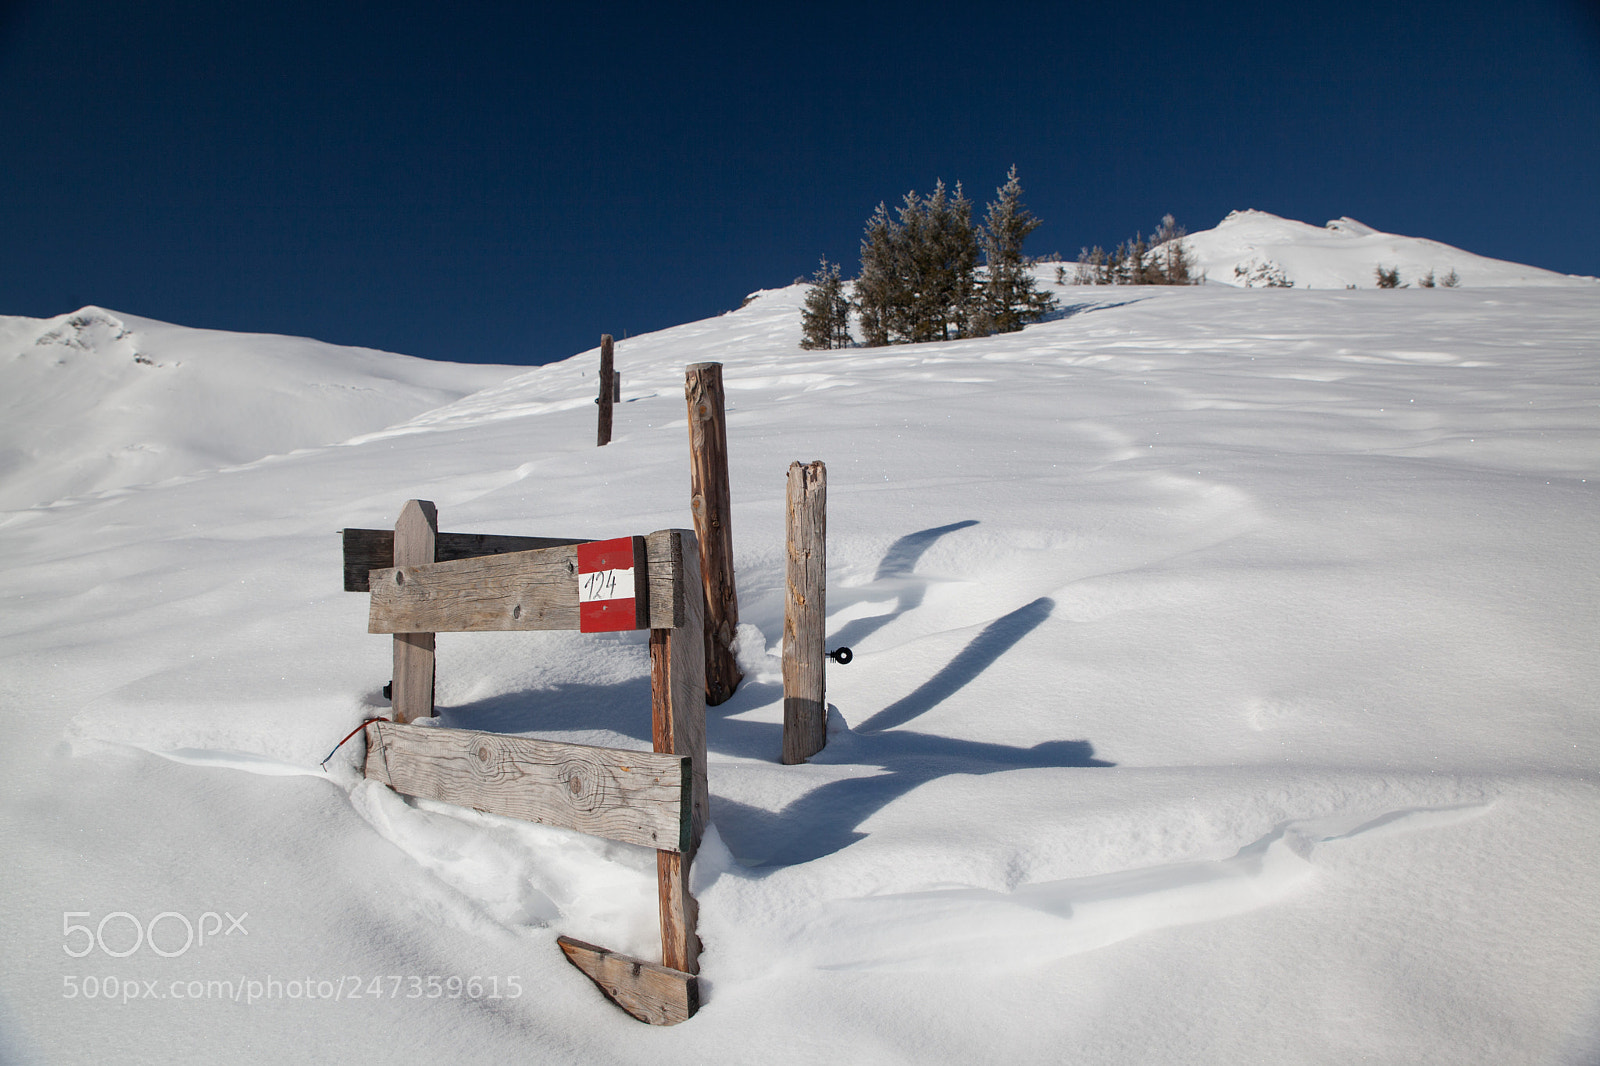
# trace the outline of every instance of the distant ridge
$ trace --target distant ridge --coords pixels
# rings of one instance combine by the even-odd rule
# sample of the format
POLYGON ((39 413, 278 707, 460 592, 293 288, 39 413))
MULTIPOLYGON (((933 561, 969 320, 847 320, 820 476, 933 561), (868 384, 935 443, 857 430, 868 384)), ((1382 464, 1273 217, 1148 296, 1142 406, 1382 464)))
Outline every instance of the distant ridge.
POLYGON ((1342 216, 1319 227, 1256 210, 1231 211, 1215 228, 1191 234, 1185 239, 1208 284, 1261 285, 1274 276, 1299 288, 1376 288, 1375 267, 1399 269, 1401 285, 1415 286, 1431 271, 1437 282, 1454 270, 1462 287, 1593 285, 1596 279, 1566 275, 1534 267, 1485 257, 1437 241, 1382 232, 1351 218, 1342 216))
POLYGON ((513 376, 527 368, 453 364, 299 338, 186 328, 92 306, 48 319, 0 316, 0 512, 44 505, 69 497, 130 487, 340 441, 393 424, 513 376))

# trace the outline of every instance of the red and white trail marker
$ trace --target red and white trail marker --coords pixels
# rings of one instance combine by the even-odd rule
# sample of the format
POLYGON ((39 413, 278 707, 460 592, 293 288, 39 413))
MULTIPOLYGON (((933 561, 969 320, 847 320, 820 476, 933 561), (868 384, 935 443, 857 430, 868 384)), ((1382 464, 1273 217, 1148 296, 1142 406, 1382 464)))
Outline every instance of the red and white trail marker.
POLYGON ((611 540, 577 544, 580 632, 620 631, 649 628, 645 541, 643 537, 625 537, 611 540))

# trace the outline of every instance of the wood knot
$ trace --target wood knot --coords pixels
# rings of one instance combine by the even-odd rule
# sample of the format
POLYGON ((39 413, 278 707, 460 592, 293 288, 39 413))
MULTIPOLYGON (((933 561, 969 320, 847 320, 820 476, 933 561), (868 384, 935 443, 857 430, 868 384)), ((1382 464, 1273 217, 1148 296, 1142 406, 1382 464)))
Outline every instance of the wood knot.
POLYGON ((503 740, 491 735, 480 735, 473 740, 467 757, 477 764, 471 768, 480 781, 501 781, 513 779, 519 775, 516 755, 503 740))
POLYGON ((558 779, 566 786, 567 800, 575 810, 593 811, 605 804, 607 800, 606 772, 603 767, 576 753, 563 762, 558 771, 558 779))

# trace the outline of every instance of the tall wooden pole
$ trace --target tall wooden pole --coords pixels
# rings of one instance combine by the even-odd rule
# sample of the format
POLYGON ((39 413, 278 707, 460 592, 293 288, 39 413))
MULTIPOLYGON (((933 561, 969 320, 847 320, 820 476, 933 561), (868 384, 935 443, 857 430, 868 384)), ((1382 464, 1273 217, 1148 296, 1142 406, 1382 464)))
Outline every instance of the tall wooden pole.
POLYGON ((733 561, 730 494, 722 365, 714 362, 691 364, 685 373, 691 458, 691 510, 699 546, 705 595, 705 679, 708 705, 719 705, 731 696, 743 678, 731 649, 739 618, 733 561))
POLYGON ((614 343, 612 335, 606 334, 601 337, 601 357, 599 390, 597 401, 599 408, 597 446, 606 446, 612 437, 614 387, 614 343))
MULTIPOLYGON (((402 723, 434 716, 435 633, 395 633, 391 698, 394 721, 402 723)), ((436 506, 431 501, 411 500, 406 503, 395 527, 393 561, 395 568, 435 562, 435 543, 438 530, 436 506)))
POLYGON ((787 487, 787 572, 782 660, 784 693, 782 763, 799 764, 823 748, 826 742, 825 661, 825 607, 826 467, 820 460, 805 465, 797 461, 789 467, 787 487))

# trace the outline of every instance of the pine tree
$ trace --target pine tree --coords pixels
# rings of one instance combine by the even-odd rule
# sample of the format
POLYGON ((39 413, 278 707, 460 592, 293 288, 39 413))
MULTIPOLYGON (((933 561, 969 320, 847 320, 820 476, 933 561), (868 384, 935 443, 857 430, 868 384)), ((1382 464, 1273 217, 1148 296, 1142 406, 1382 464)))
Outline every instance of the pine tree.
POLYGON ((1092 248, 1082 248, 1077 261, 1074 283, 1080 285, 1102 285, 1110 283, 1109 273, 1107 267, 1108 257, 1103 248, 1097 245, 1092 248))
POLYGON ((830 263, 824 256, 807 293, 802 314, 802 348, 814 350, 827 350, 847 347, 850 343, 849 322, 850 302, 844 297, 839 265, 830 263))
POLYGON ((977 237, 971 224, 971 205, 957 184, 953 198, 941 180, 927 197, 908 191, 897 211, 898 219, 891 219, 886 205, 881 203, 868 221, 862 243, 861 272, 855 283, 856 308, 860 316, 865 345, 943 340, 969 334, 976 306, 977 237))
POLYGON ((988 204, 982 234, 986 271, 982 294, 982 309, 976 333, 1020 331, 1027 322, 1038 321, 1055 306, 1054 296, 1036 289, 1034 276, 1027 270, 1022 250, 1025 239, 1042 224, 1021 201, 1022 191, 1014 164, 1009 170, 1006 184, 996 190, 998 199, 988 204))
POLYGON ((952 198, 942 181, 938 181, 932 194, 923 198, 909 192, 899 213, 905 248, 904 260, 908 266, 906 284, 910 294, 909 312, 900 331, 901 339, 912 343, 945 340, 966 334, 975 306, 978 241, 971 222, 971 206, 958 183, 952 198))
POLYGON ((1171 213, 1164 216, 1159 227, 1151 236, 1150 243, 1159 284, 1176 285, 1195 284, 1193 257, 1183 239, 1186 235, 1186 228, 1178 224, 1171 213))
POLYGON ((1400 284, 1398 267, 1386 268, 1379 264, 1375 269, 1376 284, 1378 288, 1390 289, 1404 287, 1400 284))
POLYGON ((864 344, 868 346, 882 346, 890 343, 891 309, 905 303, 902 280, 903 270, 899 262, 902 243, 898 228, 890 217, 885 203, 880 203, 866 225, 861 245, 861 270, 854 283, 855 308, 859 315, 864 344))

